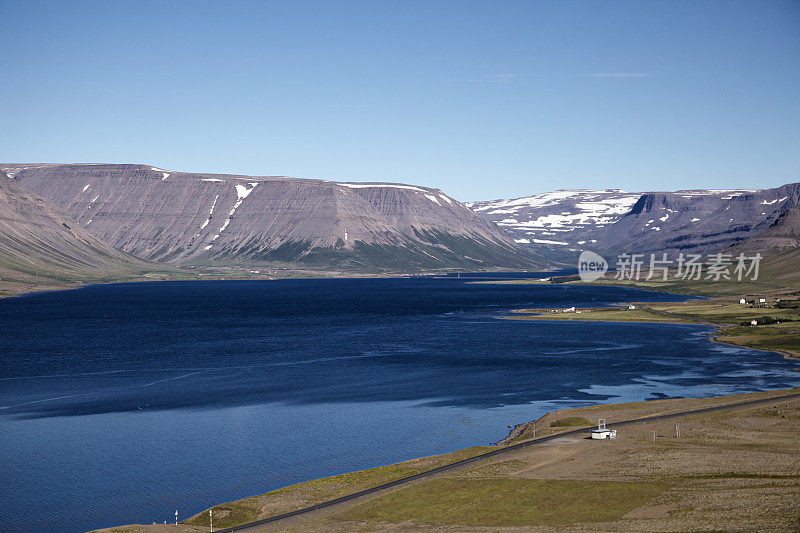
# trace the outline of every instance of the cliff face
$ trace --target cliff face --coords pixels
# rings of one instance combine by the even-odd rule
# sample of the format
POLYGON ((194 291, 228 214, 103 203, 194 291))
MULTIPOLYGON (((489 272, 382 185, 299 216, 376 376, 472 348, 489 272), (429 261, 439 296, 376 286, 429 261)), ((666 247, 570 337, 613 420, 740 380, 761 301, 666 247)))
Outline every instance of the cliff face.
POLYGON ((795 183, 772 189, 755 190, 686 190, 674 192, 627 193, 620 191, 558 191, 512 200, 499 200, 468 204, 480 215, 497 222, 517 242, 526 245, 550 261, 574 265, 579 253, 586 249, 597 251, 609 256, 619 253, 639 253, 678 252, 706 254, 722 251, 734 245, 740 250, 774 252, 793 247, 799 242, 796 232, 798 215, 793 210, 800 202, 800 184, 795 183))
POLYGON ((628 213, 606 230, 598 240, 598 248, 606 250, 649 253, 659 251, 680 251, 705 254, 719 251, 736 244, 755 238, 772 226, 792 208, 800 204, 800 184, 789 184, 775 189, 724 191, 679 191, 672 193, 645 193, 628 213))
POLYGON ((3 271, 3 279, 16 278, 19 274, 66 280, 82 278, 105 279, 115 276, 135 274, 148 269, 148 265, 132 257, 103 245, 41 197, 11 179, 4 173, 0 171, 0 267, 3 271))
POLYGON ((355 269, 390 269, 460 267, 474 268, 489 267, 531 268, 540 266, 531 254, 520 250, 503 231, 438 190, 401 184, 355 184, 303 179, 182 173, 143 165, 3 165, 15 180, 45 197, 79 224, 81 228, 107 245, 143 259, 167 263, 254 264, 261 262, 290 262, 316 266, 351 267, 355 269))

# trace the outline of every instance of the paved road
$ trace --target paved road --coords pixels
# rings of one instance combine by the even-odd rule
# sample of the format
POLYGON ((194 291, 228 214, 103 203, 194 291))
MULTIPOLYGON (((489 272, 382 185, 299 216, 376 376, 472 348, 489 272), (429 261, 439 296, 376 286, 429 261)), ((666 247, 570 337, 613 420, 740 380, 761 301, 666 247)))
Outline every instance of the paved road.
MULTIPOLYGON (((579 435, 586 435, 588 428, 582 428, 536 439, 501 448, 466 459, 435 468, 347 495, 283 514, 229 528, 217 530, 217 533, 223 533, 248 530, 257 531, 256 527, 332 506, 424 478, 486 459, 505 454, 530 446, 537 445, 560 438, 579 435)), ((664 415, 645 417, 623 421, 614 422, 614 426, 620 426, 649 421, 665 420, 697 414, 719 411, 727 409, 773 402, 780 399, 800 397, 800 392, 768 398, 744 401, 723 405, 683 411, 664 415)))

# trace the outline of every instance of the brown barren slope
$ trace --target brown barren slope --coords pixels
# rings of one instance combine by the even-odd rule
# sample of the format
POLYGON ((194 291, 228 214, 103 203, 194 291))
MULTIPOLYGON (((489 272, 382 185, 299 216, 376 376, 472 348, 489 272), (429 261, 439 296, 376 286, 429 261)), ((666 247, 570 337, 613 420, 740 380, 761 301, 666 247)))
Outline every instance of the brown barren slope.
POLYGON ((291 263, 322 268, 348 268, 354 271, 439 269, 456 267, 483 268, 541 268, 543 263, 517 245, 502 230, 438 189, 393 183, 353 183, 281 177, 261 177, 177 172, 144 165, 0 165, 14 175, 14 179, 46 198, 104 244, 146 260, 176 264, 228 264, 291 263))
POLYGON ((77 281, 106 281, 138 276, 153 269, 152 265, 103 245, 84 231, 45 200, 0 172, 0 279, 0 294, 13 294, 31 289, 63 288, 77 281))

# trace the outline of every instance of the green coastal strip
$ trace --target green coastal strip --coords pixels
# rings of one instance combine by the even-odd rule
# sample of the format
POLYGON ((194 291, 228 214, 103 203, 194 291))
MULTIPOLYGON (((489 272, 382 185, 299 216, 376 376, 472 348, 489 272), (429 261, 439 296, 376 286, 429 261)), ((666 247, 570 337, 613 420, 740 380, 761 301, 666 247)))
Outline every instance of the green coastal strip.
MULTIPOLYGON (((797 469, 800 459, 795 440, 800 431, 800 388, 699 399, 676 399, 592 406, 556 411, 522 426, 510 444, 532 441, 584 428, 588 437, 590 427, 600 417, 620 432, 616 441, 598 441, 574 435, 539 446, 525 447, 356 500, 247 530, 331 532, 396 530, 401 531, 471 531, 507 527, 632 531, 701 529, 705 530, 758 529, 792 530, 796 525, 797 469), (737 404, 727 409, 666 418, 672 414, 737 404), (646 423, 623 423, 651 416, 646 423)), ((213 507, 214 529, 235 526, 309 506, 483 453, 500 447, 473 447, 436 456, 315 480, 213 507)), ((205 511, 177 525, 131 525, 102 530, 120 533, 209 531, 209 513, 205 511)))
POLYGON ((777 352, 791 358, 800 358, 800 297, 795 294, 788 294, 782 298, 774 297, 764 298, 765 303, 758 303, 759 297, 747 299, 745 304, 730 298, 719 298, 670 303, 624 304, 618 307, 561 309, 519 309, 501 318, 517 320, 544 321, 581 321, 659 323, 680 323, 709 325, 718 328, 718 333, 712 340, 753 349, 777 352))

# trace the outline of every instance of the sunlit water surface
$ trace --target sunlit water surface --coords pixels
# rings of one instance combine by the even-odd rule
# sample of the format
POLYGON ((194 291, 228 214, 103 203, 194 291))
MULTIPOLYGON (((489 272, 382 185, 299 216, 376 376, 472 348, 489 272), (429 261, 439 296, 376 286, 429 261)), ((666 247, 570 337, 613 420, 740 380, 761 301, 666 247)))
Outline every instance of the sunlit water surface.
POLYGON ((595 306, 631 301, 678 301, 681 297, 625 289, 577 286, 491 285, 468 283, 476 278, 416 278, 412 279, 292 280, 269 282, 179 282, 93 286, 76 291, 38 294, 0 301, 0 471, 1 531, 81 531, 120 524, 173 521, 176 508, 183 518, 216 504, 310 479, 496 441, 507 435, 507 426, 538 417, 546 411, 581 405, 671 397, 707 396, 800 385, 800 373, 778 355, 709 343, 710 328, 690 325, 512 321, 497 319, 513 308, 595 306))

